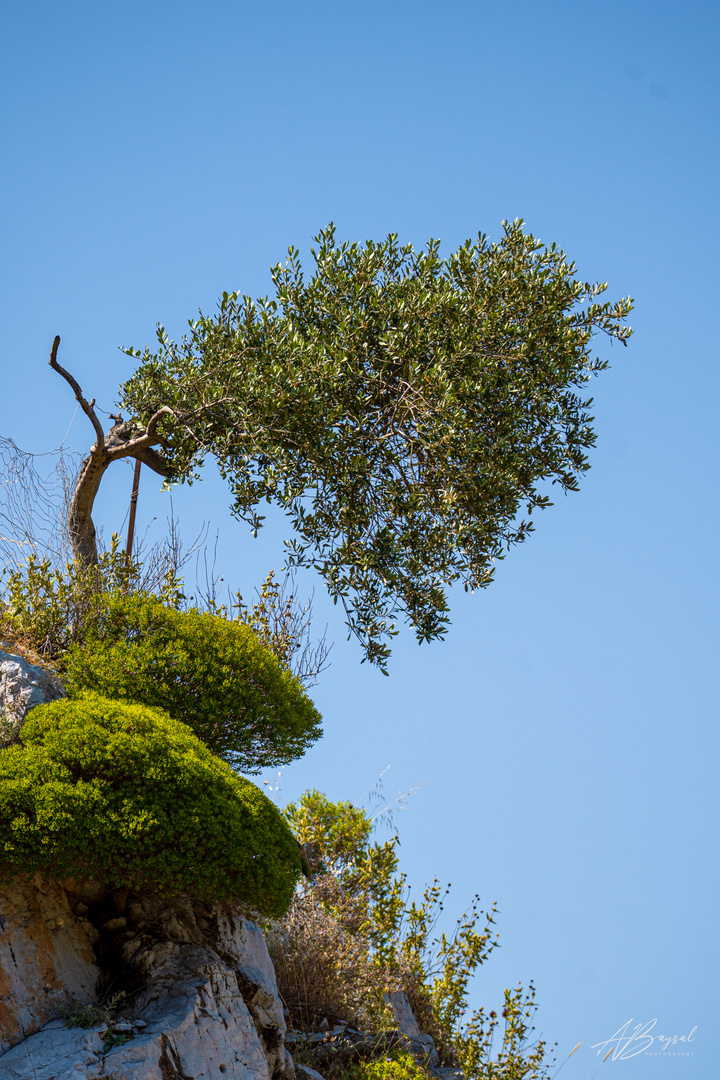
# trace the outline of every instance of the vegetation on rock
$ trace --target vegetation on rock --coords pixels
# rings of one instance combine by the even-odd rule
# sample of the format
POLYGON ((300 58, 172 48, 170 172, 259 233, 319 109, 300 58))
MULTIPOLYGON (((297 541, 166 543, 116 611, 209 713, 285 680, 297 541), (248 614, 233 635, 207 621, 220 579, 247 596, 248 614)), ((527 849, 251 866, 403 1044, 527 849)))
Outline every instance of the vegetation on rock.
POLYGON ((19 650, 49 659, 71 695, 91 690, 106 697, 159 707, 190 726, 208 747, 240 771, 250 774, 297 759, 322 733, 321 718, 302 686, 302 680, 323 664, 326 653, 322 644, 313 651, 302 641, 307 635, 305 613, 270 575, 252 608, 238 601, 239 618, 227 618, 227 608, 209 603, 209 610, 179 609, 184 599, 177 574, 171 569, 157 582, 154 594, 139 587, 140 568, 126 562, 115 541, 95 568, 71 563, 63 570, 31 555, 26 564, 9 573, 5 584, 6 606, 0 609, 0 635, 15 641, 19 650), (298 674, 292 673, 293 649, 301 641, 298 674))
MULTIPOLYGON (((310 791, 284 811, 297 839, 313 853, 316 873, 311 881, 301 884, 283 920, 267 928, 281 994, 290 1008, 294 1025, 307 1033, 318 1029, 322 1022, 348 1022, 372 1033, 395 1027, 384 998, 385 991, 405 991, 421 1029, 432 1035, 443 1064, 461 1066, 468 1080, 543 1080, 547 1075, 546 1044, 532 1038, 535 1003, 533 986, 506 991, 501 1013, 469 1008, 470 979, 498 942, 494 926, 495 906, 485 915, 477 897, 449 933, 437 930, 447 891, 435 879, 417 902, 410 902, 404 874, 398 872, 397 836, 382 843, 372 840, 374 824, 364 810, 346 802, 333 803, 318 791, 310 791)), ((385 1072, 381 1061, 351 1073, 352 1080, 409 1079, 424 1075, 406 1059, 399 1059, 385 1072)))
POLYGON ((393 1052, 380 1060, 363 1062, 350 1066, 344 1074, 343 1080, 431 1080, 431 1074, 407 1052, 393 1052))
POLYGON ((236 775, 230 767, 210 752, 187 726, 159 710, 89 695, 35 708, 21 730, 21 744, 0 752, 0 862, 5 878, 19 872, 40 871, 58 877, 89 876, 114 886, 188 893, 202 899, 239 901, 268 915, 281 915, 288 906, 301 870, 297 844, 279 811, 253 783, 236 775))
MULTIPOLYGON (((392 234, 383 243, 337 244, 332 225, 318 236, 314 275, 306 281, 295 249, 273 270, 274 300, 224 293, 215 317, 199 316, 178 344, 159 327, 157 352, 126 350, 141 362, 121 391, 124 412, 107 432, 74 377, 58 364, 58 337, 49 363, 70 385, 96 436, 68 498, 67 536, 75 558, 65 569, 36 556, 9 573, 0 612, 1 634, 54 663, 68 685, 71 699, 36 708, 21 729, 20 743, 0 751, 0 878, 36 870, 59 877, 86 875, 113 887, 187 893, 199 899, 238 901, 279 922, 269 924, 281 989, 297 1023, 307 1032, 322 1019, 348 1019, 379 1029, 390 1021, 383 993, 402 989, 446 1065, 460 1064, 469 1080, 544 1077, 544 1042, 531 1043, 534 989, 506 991, 502 1045, 493 1051, 498 1015, 468 1008, 468 980, 496 945, 493 917, 474 900, 451 934, 435 932, 445 893, 435 880, 417 903, 409 901, 393 841, 372 842, 372 823, 364 811, 311 792, 282 815, 255 785, 237 775, 297 759, 321 733, 319 715, 301 687, 304 676, 320 668, 326 652, 302 653, 300 678, 291 669, 305 613, 292 615, 270 576, 252 613, 238 599, 236 620, 211 600, 208 611, 180 610, 184 599, 173 562, 148 585, 115 539, 109 552, 99 554, 91 510, 107 467, 131 456, 171 482, 192 482, 210 454, 231 486, 234 514, 258 533, 263 502, 276 504, 292 522, 287 565, 312 567, 321 575, 369 660, 385 670, 398 619, 414 627, 419 642, 442 638, 449 624, 447 587, 484 588, 492 579, 495 563, 533 530, 532 512, 550 505, 550 485, 575 491, 595 440, 586 385, 607 364, 592 355, 592 337, 601 332, 625 345, 632 301, 597 302, 606 285, 581 282, 562 251, 537 240, 516 221, 492 244, 482 234, 442 260, 435 240, 418 252, 392 234), (313 880, 299 886, 299 840, 317 856, 313 880)), ((423 1073, 408 1057, 358 1067, 352 1080, 414 1080, 423 1073)))
POLYGON ((107 697, 165 709, 174 719, 184 721, 213 752, 247 774, 296 759, 321 735, 320 716, 300 684, 244 623, 193 610, 179 611, 146 594, 123 595, 117 593, 104 596, 86 623, 83 643, 72 646, 62 660, 70 695, 90 688, 107 697))

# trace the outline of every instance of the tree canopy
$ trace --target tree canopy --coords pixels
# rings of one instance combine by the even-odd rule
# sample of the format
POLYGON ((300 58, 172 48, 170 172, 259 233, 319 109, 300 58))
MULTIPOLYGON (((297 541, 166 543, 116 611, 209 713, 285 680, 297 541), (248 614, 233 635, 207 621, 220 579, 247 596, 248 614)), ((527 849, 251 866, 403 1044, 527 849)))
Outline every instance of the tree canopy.
MULTIPOLYGON (((206 455, 213 455, 233 494, 232 512, 258 533, 264 503, 274 503, 287 513, 293 528, 287 546, 289 565, 314 567, 324 579, 331 596, 344 604, 349 628, 360 639, 366 658, 384 668, 398 620, 407 620, 421 641, 442 637, 449 623, 446 588, 457 581, 474 590, 491 582, 495 562, 532 530, 532 511, 550 505, 550 484, 575 491, 595 441, 585 384, 608 363, 592 355, 592 336, 601 332, 625 344, 632 330, 623 323, 633 306, 630 298, 600 303, 606 284, 583 283, 561 249, 534 239, 518 221, 507 223, 497 243, 480 234, 443 260, 433 239, 420 251, 399 243, 395 233, 382 242, 338 243, 332 224, 316 238, 314 274, 306 280, 296 248, 271 271, 276 295, 260 300, 224 292, 216 314, 190 320, 188 334, 177 343, 159 326, 157 350, 125 350, 141 364, 122 389, 121 406, 131 418, 115 426, 105 451, 107 462, 117 456, 138 456, 171 480, 193 482, 206 455)), ((70 532, 80 539, 103 468, 87 459, 89 499, 78 501, 70 532)), ((94 540, 83 551, 91 560, 94 540)))

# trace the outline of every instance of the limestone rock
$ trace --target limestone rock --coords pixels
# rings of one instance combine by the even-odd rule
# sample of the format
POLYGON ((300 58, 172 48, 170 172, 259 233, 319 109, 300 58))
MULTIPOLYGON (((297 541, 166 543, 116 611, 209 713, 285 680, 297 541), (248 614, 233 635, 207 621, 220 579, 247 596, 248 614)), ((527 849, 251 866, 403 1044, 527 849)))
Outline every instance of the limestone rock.
POLYGON ((15 969, 1 952, 0 979, 10 972, 14 980, 0 1007, 0 1019, 5 1019, 6 1039, 0 1046, 0 1080, 212 1080, 295 1080, 294 1062, 284 1046, 286 1025, 272 965, 260 928, 219 905, 198 905, 187 897, 161 898, 95 888, 92 883, 67 880, 46 897, 39 881, 0 891, 5 928, 15 928, 11 947, 17 958, 15 969), (68 996, 92 1001, 99 971, 93 966, 90 979, 77 970, 81 951, 91 959, 90 938, 102 933, 104 954, 113 949, 133 983, 143 988, 132 993, 120 1015, 90 1029, 67 1028, 57 1015, 68 996), (44 956, 40 971, 17 990, 19 973, 27 975, 44 956), (32 959, 30 944, 34 935, 44 944, 37 958, 32 959), (45 993, 51 976, 55 979, 53 994, 45 993), (83 917, 87 913, 101 931, 83 917), (66 948, 62 934, 70 934, 66 948))
POLYGON ((42 667, 31 663, 23 657, 0 650, 0 746, 17 740, 20 729, 26 718, 29 711, 36 705, 50 702, 65 696, 65 690, 57 679, 42 667))
POLYGON ((46 882, 37 876, 31 880, 19 879, 10 884, 0 886, 0 1054, 40 1028, 49 1020, 55 1018, 69 997, 88 1002, 94 1000, 100 972, 96 965, 92 946, 96 931, 86 920, 76 919, 70 908, 64 891, 59 884, 46 882))
POLYGON ((264 1050, 231 968, 220 960, 214 951, 200 946, 161 942, 144 958, 149 981, 133 1008, 143 1016, 143 1027, 130 1039, 127 1032, 137 1029, 132 1022, 104 1025, 87 1030, 64 1028, 62 1021, 54 1021, 0 1057, 1 1080, 109 1080, 110 1076, 127 1080, 235 1080, 272 1080, 264 1050), (118 1045, 109 1045, 119 1033, 127 1040, 118 1045))
POLYGON ((0 1077, 4 1080, 75 1080, 83 1080, 100 1074, 91 1072, 101 1060, 103 1041, 97 1028, 85 1030, 78 1028, 67 1028, 62 1020, 55 1020, 0 1057, 0 1077))
POLYGON ((386 1003, 390 1005, 394 1013, 398 1029, 402 1034, 411 1039, 419 1039, 421 1033, 406 994, 402 991, 387 992, 383 995, 386 1003))
POLYGON ((125 1080, 166 1080, 171 1077, 215 1080, 222 1074, 229 1080, 270 1080, 271 1076, 264 1047, 239 987, 233 968, 208 947, 161 941, 143 956, 141 962, 148 981, 145 989, 138 997, 132 1009, 148 1025, 133 1040, 110 1051, 104 1061, 104 1075, 115 1073, 125 1080))
POLYGON ((289 1078, 293 1076, 292 1064, 285 1061, 284 1040, 286 1029, 283 1006, 278 992, 274 967, 270 958, 265 940, 257 925, 250 920, 234 918, 221 908, 214 911, 218 940, 217 947, 221 955, 229 961, 234 969, 239 988, 261 1035, 270 1073, 283 1072, 289 1078))

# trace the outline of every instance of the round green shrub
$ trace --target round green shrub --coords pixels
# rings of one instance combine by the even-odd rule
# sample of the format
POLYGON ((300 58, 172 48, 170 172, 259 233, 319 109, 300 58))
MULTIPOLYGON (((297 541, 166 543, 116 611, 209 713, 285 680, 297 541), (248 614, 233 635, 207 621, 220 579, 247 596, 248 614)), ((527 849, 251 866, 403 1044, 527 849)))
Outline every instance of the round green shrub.
POLYGON ((159 710, 90 696, 35 707, 22 729, 21 744, 0 751, 0 863, 3 874, 42 871, 57 877, 87 876, 118 887, 150 887, 167 892, 186 892, 205 900, 237 900, 274 917, 287 909, 300 873, 299 847, 278 809, 252 782, 241 777, 208 750, 188 727, 159 710))
POLYGON ((205 745, 241 771, 251 773, 297 759, 321 735, 320 716, 297 679, 270 652, 247 625, 193 610, 179 611, 144 593, 123 596, 118 594, 104 595, 86 626, 82 643, 70 648, 63 661, 69 692, 92 690, 105 696, 162 708, 174 718, 188 724, 205 745))

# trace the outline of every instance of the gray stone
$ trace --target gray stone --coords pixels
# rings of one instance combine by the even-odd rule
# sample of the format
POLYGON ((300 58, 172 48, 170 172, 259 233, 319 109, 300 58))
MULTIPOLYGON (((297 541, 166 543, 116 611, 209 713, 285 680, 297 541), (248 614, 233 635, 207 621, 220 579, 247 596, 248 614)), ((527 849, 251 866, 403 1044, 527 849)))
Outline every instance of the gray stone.
POLYGON ((384 1001, 391 1006, 400 1032, 405 1040, 404 1044, 418 1062, 431 1070, 435 1069, 438 1065, 439 1057, 432 1038, 429 1034, 421 1032, 406 994, 402 991, 384 993, 384 1001))
POLYGON ((91 889, 89 883, 70 880, 45 886, 39 878, 0 889, 0 1080, 212 1080, 295 1080, 294 1062, 284 1045, 286 1022, 273 967, 259 927, 219 905, 207 910, 209 931, 205 938, 197 926, 190 897, 176 897, 162 903, 150 896, 127 904, 127 897, 91 889), (102 923, 105 934, 127 933, 127 921, 146 914, 163 938, 144 933, 123 943, 124 960, 144 988, 131 996, 121 1015, 92 1029, 68 1028, 59 1017, 68 998, 95 1003, 99 974, 91 947, 99 932, 88 920, 73 913, 71 904, 88 912, 95 899, 112 900, 117 916, 102 923), (112 1035, 125 1039, 113 1047, 112 1035))
POLYGON ((110 1025, 114 1034, 131 1034, 135 1028, 135 1023, 130 1021, 122 1020, 112 1022, 110 1025))
MULTIPOLYGON (((52 1022, 0 1057, 0 1079, 9 1080, 143 1080, 231 1080, 272 1080, 265 1052, 231 968, 210 948, 162 941, 143 957, 148 983, 132 1006, 141 1014, 145 1025, 131 1040, 104 1053, 102 1035, 108 1025, 86 1030, 65 1028, 61 1020, 52 1022)), ((117 1031, 123 1022, 109 1025, 117 1031)))
POLYGON ((30 710, 38 704, 44 704, 66 696, 64 688, 57 678, 42 667, 31 663, 23 657, 0 650, 0 746, 17 741, 20 730, 30 710))
POLYGON ((260 1032, 271 1074, 277 1070, 287 1068, 283 1058, 283 1047, 286 1031, 286 1025, 283 1005, 278 992, 274 967, 270 958, 265 940, 257 925, 250 920, 232 916, 224 909, 217 907, 214 911, 218 937, 217 949, 224 959, 233 967, 239 988, 260 1032))
POLYGON ((431 1070, 435 1069, 439 1063, 439 1057, 432 1038, 428 1033, 422 1033, 416 1038, 406 1040, 408 1048, 415 1059, 427 1068, 431 1070))
POLYGON ((319 1072, 305 1065, 297 1063, 295 1065, 295 1074, 298 1080, 323 1080, 323 1078, 319 1072))
POLYGON ((296 1070, 294 1062, 287 1048, 283 1047, 278 1055, 273 1074, 273 1080, 295 1080, 296 1074, 296 1070))
POLYGON ((94 1001, 100 972, 96 964, 92 946, 97 931, 85 920, 75 919, 64 891, 58 883, 45 881, 38 875, 31 879, 18 879, 0 888, 0 1054, 60 1015, 63 1006, 71 997, 87 1004, 94 1001))
POLYGON ((99 1028, 84 1029, 76 1028, 67 1028, 62 1020, 54 1020, 0 1057, 0 1079, 5 1080, 87 1080, 99 1076, 98 1065, 101 1060, 103 1043, 99 1028))
POLYGON ((420 1030, 406 994, 402 991, 387 992, 383 995, 386 1003, 390 1005, 394 1014, 399 1031, 408 1038, 415 1039, 420 1038, 420 1030))

